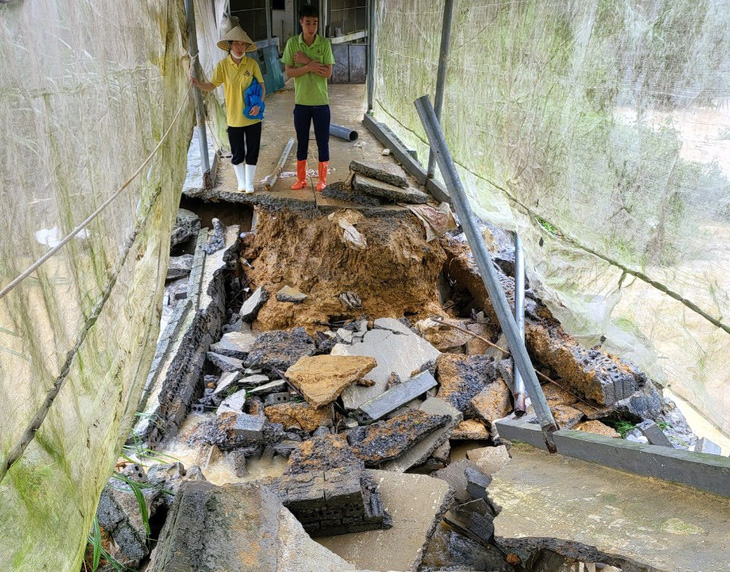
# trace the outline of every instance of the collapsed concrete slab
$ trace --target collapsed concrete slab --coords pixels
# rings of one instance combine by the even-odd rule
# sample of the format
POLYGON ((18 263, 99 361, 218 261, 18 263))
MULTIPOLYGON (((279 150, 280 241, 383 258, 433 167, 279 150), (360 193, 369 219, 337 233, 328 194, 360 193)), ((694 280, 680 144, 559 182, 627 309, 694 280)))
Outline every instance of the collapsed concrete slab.
POLYGON ((419 410, 432 415, 444 415, 450 418, 446 425, 432 432, 412 447, 397 459, 384 463, 383 468, 390 471, 403 472, 410 468, 424 463, 436 449, 448 440, 455 427, 462 421, 463 417, 459 411, 443 400, 435 397, 428 399, 420 405, 419 410))
POLYGON ((394 372, 402 379, 409 379, 413 372, 421 370, 425 364, 441 355, 433 346, 412 332, 398 320, 387 318, 375 320, 373 329, 366 333, 361 343, 335 345, 330 355, 370 356, 376 359, 377 366, 363 377, 375 382, 372 387, 349 386, 342 394, 343 403, 346 409, 356 409, 366 402, 378 396, 386 390, 389 377, 394 372))
MULTIPOLYGON (((660 570, 666 572, 685 572, 689 570, 723 571, 730 560, 730 523, 726 517, 730 512, 730 499, 673 484, 640 477, 560 455, 551 455, 525 445, 511 448, 512 459, 494 478, 489 488, 490 499, 502 508, 494 523, 496 536, 500 544, 520 555, 524 561, 536 550, 543 548, 586 562, 601 562, 632 571, 660 570)), ((675 449, 646 445, 673 453, 675 449)))
POLYGON ((198 572, 205 569, 216 570, 263 570, 275 572, 336 572, 355 569, 355 567, 311 540, 300 524, 272 492, 257 485, 231 484, 220 487, 204 482, 183 484, 171 510, 149 567, 150 572, 198 572))
POLYGON ((356 175, 353 179, 352 185, 355 190, 373 196, 390 200, 396 202, 415 204, 423 204, 429 201, 429 195, 413 187, 402 188, 361 175, 356 175))
POLYGON ((375 358, 364 356, 344 356, 321 355, 300 358, 294 365, 287 369, 286 376, 292 384, 297 388, 308 403, 314 407, 321 407, 335 401, 345 389, 360 379, 377 365, 375 358))
POLYGON ((411 449, 433 431, 448 424, 451 420, 450 415, 432 415, 420 410, 410 409, 394 417, 363 427, 358 427, 348 432, 348 441, 356 456, 364 461, 365 465, 369 467, 378 467, 384 462, 396 459, 411 449))
POLYGON ((317 538, 318 542, 343 558, 360 570, 387 571, 416 571, 420 564, 425 547, 439 521, 451 502, 452 498, 448 483, 425 475, 399 474, 388 471, 368 470, 380 492, 385 510, 392 516, 393 527, 387 530, 377 530, 340 536, 317 538))
POLYGON ((398 164, 387 162, 374 162, 359 160, 352 160, 349 167, 352 172, 393 185, 397 187, 408 188, 408 182, 405 171, 398 164))
POLYGON ((470 400, 478 394, 497 378, 495 362, 483 356, 473 356, 450 354, 441 354, 437 361, 437 378, 439 382, 439 390, 437 395, 462 412, 466 412, 470 405, 470 400))

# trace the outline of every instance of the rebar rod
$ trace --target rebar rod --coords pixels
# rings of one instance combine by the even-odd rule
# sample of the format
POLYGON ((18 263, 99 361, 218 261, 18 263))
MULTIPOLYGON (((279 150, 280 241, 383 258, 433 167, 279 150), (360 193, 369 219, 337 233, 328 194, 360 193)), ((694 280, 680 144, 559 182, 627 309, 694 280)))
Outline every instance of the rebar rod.
POLYGON ((491 258, 475 223, 474 216, 439 123, 427 95, 423 95, 415 101, 416 108, 452 200, 454 206, 503 331, 505 335, 517 369, 522 375, 542 430, 544 440, 550 453, 555 453, 556 449, 552 433, 556 431, 557 427, 531 363, 505 295, 501 287, 491 258))
POLYGON ((295 138, 290 138, 287 143, 279 160, 273 172, 265 178, 264 182, 266 190, 270 190, 275 184, 278 178, 281 173, 295 142, 295 138))

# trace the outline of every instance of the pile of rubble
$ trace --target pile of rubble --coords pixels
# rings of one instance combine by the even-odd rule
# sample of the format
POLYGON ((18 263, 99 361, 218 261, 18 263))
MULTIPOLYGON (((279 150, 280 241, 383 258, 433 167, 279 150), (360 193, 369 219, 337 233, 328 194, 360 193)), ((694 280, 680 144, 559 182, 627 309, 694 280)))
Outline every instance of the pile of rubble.
MULTIPOLYGON (((438 289, 442 314, 411 322, 408 318, 346 317, 338 321, 323 315, 320 328, 256 331, 257 314, 270 302, 282 307, 308 304, 309 293, 284 285, 272 296, 263 286, 253 290, 223 325, 203 321, 218 335, 190 335, 186 355, 198 360, 197 369, 186 369, 196 386, 178 391, 174 428, 145 433, 173 438, 181 425, 179 410, 190 410, 202 419, 190 432, 179 435, 200 450, 201 468, 178 465, 154 466, 146 473, 136 465, 124 469, 130 478, 158 484, 167 492, 147 493, 151 523, 166 524, 149 570, 195 570, 194 562, 215 562, 217 569, 246 569, 258 557, 272 560, 263 570, 455 570, 520 570, 524 559, 495 540, 493 520, 500 510, 489 498, 488 487, 493 476, 509 459, 509 451, 498 434, 496 422, 512 415, 513 366, 483 284, 463 239, 456 234, 438 240, 446 262, 438 289), (202 476, 210 466, 223 464, 242 482, 252 459, 288 458, 283 474, 251 483, 215 487, 202 476), (299 546, 299 555, 284 566, 281 543, 299 546), (244 551, 222 546, 224 536, 233 544, 249 543, 244 551), (270 532, 267 546, 257 527, 270 532), (339 556, 335 556, 310 540, 310 536, 339 556)), ((538 300, 528 295, 526 344, 545 383, 543 389, 559 426, 617 437, 616 420, 636 422, 642 439, 685 447, 694 446, 694 437, 678 411, 639 370, 598 348, 585 348, 561 329, 538 300)), ((100 507, 100 522, 116 544, 119 559, 134 567, 145 561, 150 547, 139 522, 123 522, 121 506, 129 507, 132 490, 110 482, 100 507)), ((385 184, 403 190, 400 175, 353 162, 352 188, 368 196, 403 201, 372 190, 385 184)), ((497 253, 497 269, 509 300, 514 298, 512 279, 504 271, 512 260, 497 253)), ((230 264, 220 262, 217 272, 230 272, 230 264)), ((161 401, 173 390, 162 390, 161 401)))

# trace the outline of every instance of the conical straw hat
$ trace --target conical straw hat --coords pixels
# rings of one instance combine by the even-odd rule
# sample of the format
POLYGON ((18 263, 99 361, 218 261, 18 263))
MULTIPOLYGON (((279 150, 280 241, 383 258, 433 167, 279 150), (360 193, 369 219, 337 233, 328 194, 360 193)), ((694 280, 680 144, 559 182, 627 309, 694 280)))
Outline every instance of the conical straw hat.
POLYGON ((239 26, 234 26, 217 44, 217 46, 224 51, 228 52, 230 48, 230 42, 237 41, 245 42, 247 45, 246 52, 256 51, 258 49, 255 43, 250 38, 246 32, 239 26))

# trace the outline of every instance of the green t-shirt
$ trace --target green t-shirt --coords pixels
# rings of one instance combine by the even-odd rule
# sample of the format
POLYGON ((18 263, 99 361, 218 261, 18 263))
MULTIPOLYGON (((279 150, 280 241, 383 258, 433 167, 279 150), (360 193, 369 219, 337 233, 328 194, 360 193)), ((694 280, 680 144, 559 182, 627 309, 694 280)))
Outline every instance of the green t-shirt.
MULTIPOLYGON (((301 50, 309 59, 327 65, 335 63, 330 42, 326 39, 317 34, 311 46, 307 46, 303 39, 303 35, 299 34, 290 38, 287 43, 281 61, 285 64, 297 68, 304 66, 294 62, 294 55, 301 50)), ((314 73, 310 72, 294 78, 295 92, 295 104, 304 105, 325 105, 329 104, 327 89, 327 79, 314 73)))

